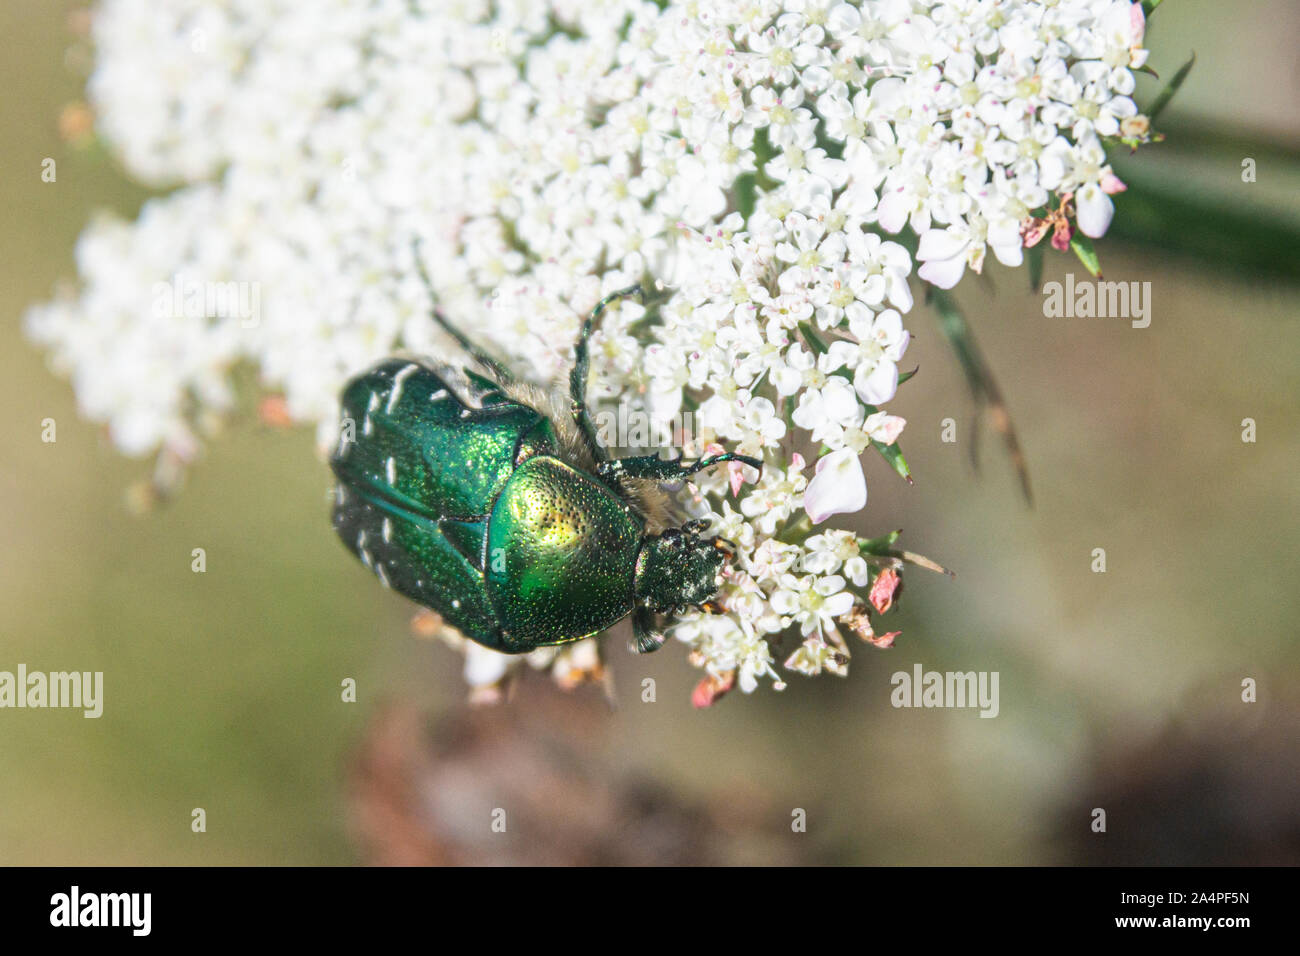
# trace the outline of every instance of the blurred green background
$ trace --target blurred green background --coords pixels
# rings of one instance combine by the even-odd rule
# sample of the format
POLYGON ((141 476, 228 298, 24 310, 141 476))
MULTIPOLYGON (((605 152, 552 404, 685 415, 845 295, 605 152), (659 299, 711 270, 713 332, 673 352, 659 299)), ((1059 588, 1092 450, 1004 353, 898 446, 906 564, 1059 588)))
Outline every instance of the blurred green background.
MULTIPOLYGON (((1120 320, 1046 319, 1024 273, 995 268, 956 291, 1003 390, 1028 456, 1036 502, 1027 508, 994 433, 984 428, 979 474, 969 460, 974 408, 958 365, 922 304, 910 318, 918 374, 890 408, 910 421, 902 442, 917 482, 910 488, 870 456, 865 531, 905 530, 904 544, 957 569, 956 580, 910 571, 893 651, 857 650, 848 679, 792 677, 785 693, 732 694, 709 712, 692 711, 688 696, 697 676, 678 645, 643 659, 610 645, 620 704, 578 748, 599 758, 600 773, 652 781, 675 801, 753 794, 791 851, 825 861, 878 863, 1035 863, 1106 859, 1189 862, 1299 860, 1296 740, 1300 661, 1296 646, 1300 357, 1294 287, 1113 239, 1098 244, 1108 279, 1152 282, 1153 321, 1141 331, 1120 320), (934 669, 1001 672, 1001 716, 890 708, 890 675, 917 662, 934 669), (1091 807, 1112 807, 1106 835, 1089 833, 1091 807), (788 833, 791 807, 808 809, 808 833, 788 833), (1242 678, 1258 680, 1259 703, 1240 703, 1242 678), (657 678, 658 702, 640 702, 642 677, 657 678), (957 444, 940 442, 941 419, 957 420, 957 444), (1243 444, 1240 421, 1256 419, 1258 442, 1243 444), (1095 547, 1107 549, 1107 573, 1090 572, 1095 547)), ((65 3, 14 2, 1 7, 1 203, 0 494, 0 669, 103 670, 106 704, 98 721, 74 711, 0 710, 0 862, 11 864, 347 863, 367 859, 350 822, 345 770, 384 701, 412 701, 431 724, 465 707, 457 654, 409 635, 410 605, 380 590, 335 541, 327 520, 328 475, 307 429, 275 431, 248 414, 212 444, 175 501, 143 518, 128 513, 124 493, 149 467, 117 456, 97 428, 77 418, 73 393, 20 334, 21 312, 74 274, 72 244, 96 208, 133 215, 143 197, 101 153, 76 151, 59 140, 58 113, 82 95, 65 3), (41 160, 57 158, 58 182, 41 183, 41 160), (339 701, 344 677, 357 679, 358 703, 339 701), (207 573, 190 572, 193 547, 207 549, 207 573), (207 833, 191 833, 192 808, 207 810, 207 833), (57 443, 40 442, 45 417, 57 419, 57 443)), ((1150 26, 1151 65, 1168 78, 1194 48, 1199 62, 1162 121, 1171 141, 1145 149, 1127 168, 1217 197, 1237 211, 1300 220, 1294 157, 1300 144, 1299 8, 1288 0, 1226 6, 1210 0, 1167 0, 1150 26), (1257 183, 1240 182, 1241 149, 1180 148, 1179 124, 1221 125, 1274 145, 1260 153, 1257 183)), ((1045 280, 1083 271, 1071 257, 1048 255, 1045 280)))

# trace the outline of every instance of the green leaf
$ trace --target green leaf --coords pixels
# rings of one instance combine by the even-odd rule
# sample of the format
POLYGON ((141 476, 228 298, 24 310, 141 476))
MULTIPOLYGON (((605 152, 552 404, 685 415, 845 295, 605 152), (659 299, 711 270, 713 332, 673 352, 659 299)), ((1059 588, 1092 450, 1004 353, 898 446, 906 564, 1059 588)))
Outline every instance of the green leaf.
POLYGON ((743 219, 747 222, 753 213, 756 205, 757 192, 756 181, 756 173, 744 173, 737 177, 733 188, 737 210, 743 219))
MULTIPOLYGON (((910 484, 914 483, 909 467, 897 443, 888 444, 872 439, 872 446, 881 454, 894 470, 910 484)), ((863 406, 868 416, 876 413, 880 410, 875 405, 864 403, 863 406)), ((828 451, 824 446, 823 455, 828 451)), ((900 382, 904 380, 900 375, 900 382)))
POLYGON ((812 325, 807 321, 799 323, 798 328, 814 353, 821 355, 828 351, 828 347, 820 338, 813 329, 812 325))
POLYGON ((864 554, 885 556, 889 555, 891 546, 897 541, 901 534, 901 529, 870 539, 859 539, 859 550, 864 554))
POLYGON ((1099 278, 1102 276, 1100 261, 1092 242, 1089 238, 1076 230, 1070 241, 1070 246, 1080 261, 1092 276, 1099 278))
MULTIPOLYGON (((1032 504, 1033 500, 1026 461, 1005 402, 990 369, 976 343, 972 331, 948 291, 931 287, 929 294, 938 316, 941 331, 956 354, 976 403, 988 411, 995 430, 1001 435, 1005 446, 1019 477, 1024 497, 1032 504)), ((977 438, 972 439, 972 458, 976 456, 977 438)))
POLYGON ((910 483, 914 483, 910 473, 910 470, 904 457, 896 442, 888 445, 872 438, 872 445, 885 459, 897 473, 910 483))
POLYGON ((898 384, 901 385, 913 377, 919 370, 919 366, 910 371, 904 372, 899 375, 898 384))
POLYGON ((1041 288, 1044 265, 1044 255, 1045 243, 1041 242, 1029 248, 1026 254, 1030 287, 1031 291, 1037 292, 1041 288))
POLYGON ((1162 0, 1142 0, 1142 5, 1144 16, 1149 17, 1162 2, 1162 0))
POLYGON ((747 222, 756 207, 758 190, 771 190, 777 184, 765 172, 766 163, 774 156, 775 151, 770 142, 766 128, 761 128, 756 131, 753 146, 755 154, 756 172, 742 174, 735 180, 734 191, 737 210, 747 222))
POLYGON ((836 159, 842 159, 845 146, 845 142, 831 138, 825 131, 824 124, 818 123, 816 130, 816 146, 823 149, 829 158, 836 159))
MULTIPOLYGON (((949 293, 926 283, 926 302, 935 308, 941 332, 955 352, 980 411, 987 411, 995 429, 1001 436, 1019 478, 1023 494, 1031 505, 1033 500, 1026 462, 1007 407, 989 367, 976 344, 971 329, 949 293)), ((909 229, 905 229, 896 238, 915 258, 920 239, 909 229)), ((978 432, 979 416, 976 416, 971 445, 972 460, 977 464, 978 432)))
POLYGON ((1157 97, 1147 113, 1149 119, 1153 125, 1159 115, 1173 98, 1189 74, 1196 60, 1194 51, 1190 58, 1177 72, 1157 97))

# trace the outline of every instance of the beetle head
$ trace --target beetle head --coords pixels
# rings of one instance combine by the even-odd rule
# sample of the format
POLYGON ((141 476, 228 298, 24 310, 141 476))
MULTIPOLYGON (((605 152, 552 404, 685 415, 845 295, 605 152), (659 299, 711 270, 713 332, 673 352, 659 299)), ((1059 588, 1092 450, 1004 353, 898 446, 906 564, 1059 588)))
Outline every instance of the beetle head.
POLYGON ((700 533, 708 524, 707 520, 690 521, 681 528, 671 528, 657 536, 648 537, 642 545, 636 567, 635 587, 637 602, 655 611, 665 612, 705 602, 717 591, 719 574, 731 552, 722 540, 716 537, 702 537, 700 533))

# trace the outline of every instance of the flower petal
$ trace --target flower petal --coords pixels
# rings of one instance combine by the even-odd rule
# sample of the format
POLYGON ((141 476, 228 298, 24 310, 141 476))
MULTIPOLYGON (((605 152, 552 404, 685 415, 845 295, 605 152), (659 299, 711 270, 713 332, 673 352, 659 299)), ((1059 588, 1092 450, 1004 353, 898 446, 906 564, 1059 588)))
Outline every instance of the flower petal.
MULTIPOLYGON (((804 508, 815 525, 834 514, 855 513, 865 507, 867 500, 867 487, 858 456, 850 449, 844 448, 822 457, 817 463, 815 475, 805 490, 804 497, 804 508)), ((776 608, 775 596, 772 604, 776 608)))
POLYGON ((863 374, 867 367, 865 365, 859 366, 854 382, 858 394, 865 403, 878 406, 891 400, 897 392, 898 380, 898 370, 895 362, 882 358, 869 373, 863 374))
POLYGON ((1080 231, 1085 235, 1094 238, 1103 236, 1106 232, 1114 213, 1114 205, 1112 200, 1097 183, 1089 183, 1080 189, 1076 195, 1077 220, 1080 231))
POLYGON ((931 229, 921 235, 918 248, 917 259, 924 261, 939 259, 946 260, 962 254, 968 245, 968 241, 956 235, 950 230, 931 229))
POLYGON ((966 258, 963 254, 947 259, 935 259, 924 262, 917 271, 919 277, 935 286, 945 289, 952 289, 961 278, 966 268, 966 258))

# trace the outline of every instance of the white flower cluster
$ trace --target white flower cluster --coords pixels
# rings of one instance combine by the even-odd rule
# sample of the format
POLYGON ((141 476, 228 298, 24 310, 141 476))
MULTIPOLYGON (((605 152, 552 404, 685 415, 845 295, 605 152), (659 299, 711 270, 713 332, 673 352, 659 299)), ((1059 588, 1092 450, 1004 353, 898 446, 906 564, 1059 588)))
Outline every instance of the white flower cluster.
POLYGON ((201 435, 231 404, 230 370, 247 361, 295 420, 315 423, 329 445, 342 381, 397 348, 447 355, 412 260, 416 237, 443 309, 481 342, 538 382, 563 376, 582 317, 602 294, 637 281, 657 290, 649 311, 631 302, 611 311, 593 342, 593 401, 624 404, 660 423, 694 417, 692 454, 720 446, 767 460, 758 484, 737 465, 701 478, 691 505, 739 549, 719 600, 726 613, 692 614, 675 627, 716 691, 773 677, 776 635, 794 635, 787 669, 842 673, 849 652, 839 625, 875 642, 866 608, 887 608, 896 576, 889 560, 869 561, 855 535, 812 527, 866 505, 862 452, 893 447, 904 421, 879 410, 897 391, 915 250, 920 278, 948 288, 987 254, 1017 266, 1056 202, 1058 232, 1104 233, 1119 183, 1107 165, 1102 141, 1145 137, 1131 94, 1144 54, 1141 5, 1120 0, 866 0, 551 0, 317 0, 104 0, 94 20, 97 67, 89 87, 100 131, 135 177, 176 190, 147 204, 137 222, 97 221, 78 244, 81 293, 31 310, 26 327, 73 379, 84 414, 105 423, 123 452, 193 458, 201 435), (158 308, 160 282, 180 292, 190 283, 246 283, 259 289, 259 311, 158 308), (795 448, 818 449, 811 476, 795 448))

